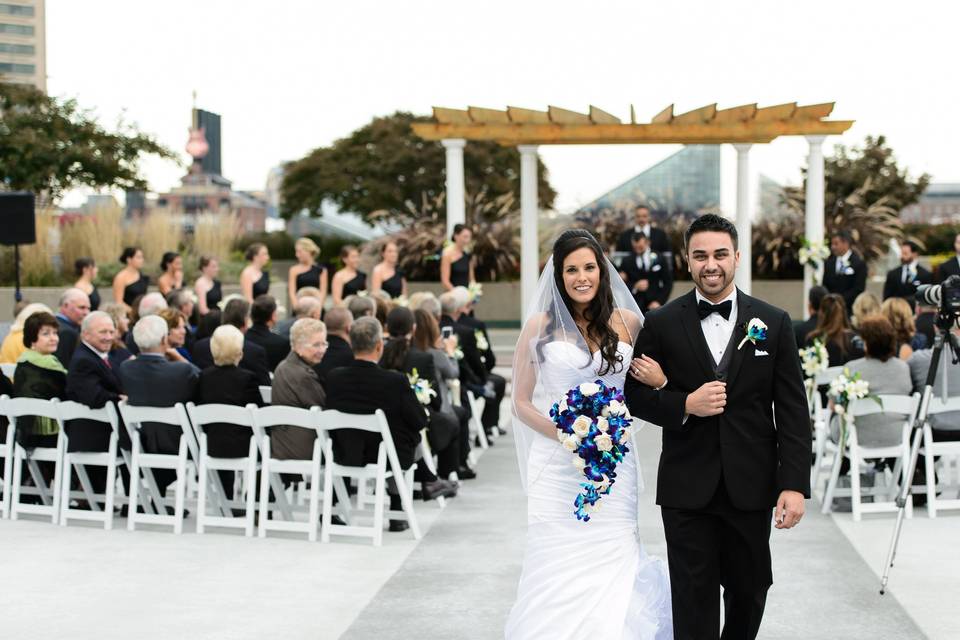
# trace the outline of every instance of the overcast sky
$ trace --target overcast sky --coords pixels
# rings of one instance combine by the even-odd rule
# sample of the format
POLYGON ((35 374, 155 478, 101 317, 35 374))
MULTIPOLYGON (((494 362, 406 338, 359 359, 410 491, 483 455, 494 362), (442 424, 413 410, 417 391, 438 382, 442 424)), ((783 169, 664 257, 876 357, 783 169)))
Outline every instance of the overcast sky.
MULTIPOLYGON (((628 120, 630 103, 644 122, 672 102, 677 113, 717 101, 720 108, 758 101, 761 106, 797 101, 803 104, 837 101, 833 117, 858 121, 841 141, 853 145, 869 134, 884 134, 913 175, 926 171, 938 182, 960 181, 956 28, 959 9, 943 2, 685 2, 677 0, 619 2, 513 1, 460 2, 169 0, 159 2, 47 0, 48 92, 77 99, 110 127, 121 114, 184 155, 192 91, 198 91, 198 106, 223 115, 223 172, 240 189, 263 189, 269 168, 344 136, 374 117, 402 109, 426 115, 432 105, 543 108, 550 104, 584 112, 590 103, 628 120)), ((641 171, 679 147, 655 146, 576 146, 540 148, 563 211, 573 209, 641 171)), ((788 138, 753 148, 752 168, 782 182, 798 182, 807 147, 801 139, 788 138)), ((176 185, 184 170, 169 163, 149 162, 143 168, 153 191, 176 185)))

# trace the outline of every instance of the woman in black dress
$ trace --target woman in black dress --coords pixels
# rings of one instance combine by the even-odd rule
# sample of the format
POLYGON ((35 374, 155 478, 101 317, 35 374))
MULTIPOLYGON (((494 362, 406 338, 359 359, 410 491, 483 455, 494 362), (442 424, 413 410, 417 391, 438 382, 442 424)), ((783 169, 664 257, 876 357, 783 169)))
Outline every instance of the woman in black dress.
POLYGON ((353 245, 346 245, 341 249, 340 256, 344 266, 334 274, 331 285, 333 301, 335 305, 340 305, 345 298, 366 289, 366 274, 358 270, 359 260, 359 249, 353 245))
POLYGON ((474 272, 475 263, 467 248, 472 240, 472 230, 464 224, 456 224, 452 236, 452 244, 443 250, 440 267, 441 275, 441 283, 445 291, 449 291, 458 286, 468 287, 475 281, 474 272))
POLYGON ((194 288, 197 299, 198 312, 201 317, 207 314, 212 310, 216 309, 223 296, 220 282, 217 278, 219 270, 219 264, 216 258, 209 256, 201 256, 199 263, 200 275, 195 282, 194 288))
POLYGON ((382 290, 395 299, 407 295, 407 283, 402 269, 398 267, 399 251, 397 244, 393 241, 389 241, 381 247, 381 262, 374 267, 371 276, 371 290, 375 293, 382 290))
POLYGON ((261 243, 253 243, 247 249, 245 255, 248 264, 241 273, 240 282, 242 294, 251 304, 257 296, 268 293, 270 285, 268 272, 264 269, 270 259, 267 247, 261 243))
POLYGON ((327 295, 328 281, 326 270, 315 261, 320 254, 320 249, 312 239, 303 236, 295 242, 295 253, 298 263, 290 268, 288 276, 288 294, 291 309, 295 308, 298 302, 297 291, 307 287, 317 288, 320 292, 319 297, 321 308, 327 295))
POLYGON ((183 265, 182 258, 179 253, 168 251, 163 254, 160 266, 161 274, 158 279, 157 285, 160 292, 165 296, 172 291, 183 288, 183 265))
POLYGON ((114 278, 112 286, 114 302, 124 304, 130 309, 133 305, 133 301, 147 293, 149 282, 149 277, 140 273, 144 263, 144 256, 142 250, 138 247, 126 247, 118 260, 125 265, 114 278))
POLYGON ((101 299, 96 287, 95 282, 98 271, 95 261, 89 257, 80 257, 75 262, 75 274, 78 278, 73 287, 81 290, 88 295, 90 303, 90 311, 97 311, 101 303, 101 299))

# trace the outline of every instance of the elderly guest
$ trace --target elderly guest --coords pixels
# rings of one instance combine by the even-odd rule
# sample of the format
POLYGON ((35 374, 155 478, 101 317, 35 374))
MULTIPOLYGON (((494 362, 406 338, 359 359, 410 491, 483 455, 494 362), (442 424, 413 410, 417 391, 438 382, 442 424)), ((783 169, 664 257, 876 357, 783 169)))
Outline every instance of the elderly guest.
POLYGON ((115 329, 114 336, 109 352, 109 360, 110 364, 113 368, 117 368, 123 362, 133 357, 126 345, 126 341, 130 326, 130 320, 126 306, 121 304, 111 303, 104 305, 103 311, 109 315, 112 321, 115 329))
POLYGON ((181 312, 172 308, 167 308, 156 314, 167 323, 168 331, 168 342, 169 348, 167 354, 167 358, 172 361, 181 361, 192 362, 190 354, 185 345, 187 331, 186 320, 181 312))
POLYGON ((59 309, 56 315, 59 326, 59 336, 60 340, 56 354, 59 361, 67 367, 79 338, 80 324, 85 316, 90 312, 90 301, 86 293, 79 289, 73 288, 66 290, 61 296, 59 302, 59 309))
MULTIPOLYGON (((63 399, 65 395, 66 379, 66 369, 55 355, 59 342, 59 326, 57 318, 48 313, 40 312, 31 315, 24 324, 23 339, 26 350, 19 356, 13 382, 14 397, 36 398, 46 400, 54 398, 63 399)), ((26 448, 39 447, 56 447, 59 430, 57 422, 49 418, 30 416, 18 419, 16 435, 19 443, 26 448)), ((52 463, 46 463, 50 468, 50 477, 52 477, 52 463)))
MULTIPOLYGON (((308 318, 299 320, 291 327, 290 336, 291 351, 276 369, 272 387, 272 404, 306 408, 317 406, 323 407, 326 403, 326 395, 314 368, 322 360, 327 348, 327 332, 323 321, 308 318)), ((270 431, 272 454, 277 459, 309 459, 312 455, 316 431, 294 426, 277 426, 270 431)))

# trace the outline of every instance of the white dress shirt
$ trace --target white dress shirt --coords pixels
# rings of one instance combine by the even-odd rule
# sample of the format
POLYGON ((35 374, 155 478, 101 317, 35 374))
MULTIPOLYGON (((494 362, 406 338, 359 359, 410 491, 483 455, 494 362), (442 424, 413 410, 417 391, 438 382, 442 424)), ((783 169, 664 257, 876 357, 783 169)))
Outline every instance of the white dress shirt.
POLYGON ((852 255, 852 250, 848 250, 845 254, 837 258, 836 265, 836 273, 838 274, 842 273, 846 266, 849 266, 849 262, 852 255))
POLYGON ((109 368, 109 353, 103 352, 98 350, 85 340, 81 340, 82 344, 86 345, 89 349, 99 356, 107 365, 109 368))
POLYGON ((904 283, 912 282, 916 278, 918 271, 918 262, 916 260, 902 266, 901 278, 901 282, 904 283))
POLYGON ((737 291, 736 286, 731 294, 716 303, 711 302, 701 295, 700 290, 695 290, 696 299, 698 304, 702 300, 710 304, 719 304, 728 300, 732 302, 730 316, 726 319, 716 312, 701 320, 701 328, 712 357, 718 366, 727 348, 736 324, 737 316, 737 291))
POLYGON ((649 249, 642 254, 636 256, 636 261, 637 267, 646 271, 649 271, 650 265, 650 251, 649 249))
POLYGON ((644 226, 635 225, 634 232, 643 232, 649 241, 650 237, 651 231, 651 227, 650 222, 644 226))

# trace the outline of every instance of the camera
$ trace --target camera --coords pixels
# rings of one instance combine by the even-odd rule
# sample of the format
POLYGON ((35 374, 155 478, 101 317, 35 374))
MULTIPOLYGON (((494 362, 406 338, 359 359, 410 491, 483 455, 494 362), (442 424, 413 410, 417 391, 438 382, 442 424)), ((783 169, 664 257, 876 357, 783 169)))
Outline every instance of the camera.
POLYGON ((939 317, 943 322, 943 326, 948 326, 960 318, 960 276, 952 275, 939 285, 920 285, 916 292, 916 298, 921 304, 938 307, 939 317))

